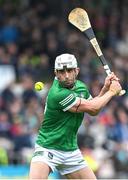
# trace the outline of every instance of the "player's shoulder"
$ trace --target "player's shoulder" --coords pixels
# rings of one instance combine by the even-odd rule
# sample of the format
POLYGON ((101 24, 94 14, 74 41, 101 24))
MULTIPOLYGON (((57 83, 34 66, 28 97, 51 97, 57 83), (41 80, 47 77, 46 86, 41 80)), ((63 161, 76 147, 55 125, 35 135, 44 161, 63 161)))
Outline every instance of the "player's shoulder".
POLYGON ((63 101, 68 99, 69 100, 73 101, 75 98, 73 92, 71 90, 64 88, 63 88, 57 84, 52 84, 54 85, 50 88, 47 99, 48 104, 50 107, 53 103, 55 105, 53 106, 58 106, 58 103, 64 102, 63 101))
POLYGON ((79 80, 78 79, 76 83, 78 87, 79 86, 84 88, 87 89, 88 89, 88 87, 83 81, 79 80))

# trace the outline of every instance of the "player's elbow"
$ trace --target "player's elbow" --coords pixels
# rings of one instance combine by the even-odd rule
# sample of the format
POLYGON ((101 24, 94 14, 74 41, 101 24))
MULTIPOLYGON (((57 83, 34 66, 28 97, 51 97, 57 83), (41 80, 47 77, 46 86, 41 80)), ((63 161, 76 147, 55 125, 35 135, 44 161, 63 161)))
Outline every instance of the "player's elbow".
POLYGON ((98 111, 91 111, 87 113, 92 116, 97 116, 98 115, 100 110, 96 110, 98 111))
POLYGON ((100 107, 93 105, 92 105, 88 112, 89 115, 94 116, 98 115, 101 109, 100 107))

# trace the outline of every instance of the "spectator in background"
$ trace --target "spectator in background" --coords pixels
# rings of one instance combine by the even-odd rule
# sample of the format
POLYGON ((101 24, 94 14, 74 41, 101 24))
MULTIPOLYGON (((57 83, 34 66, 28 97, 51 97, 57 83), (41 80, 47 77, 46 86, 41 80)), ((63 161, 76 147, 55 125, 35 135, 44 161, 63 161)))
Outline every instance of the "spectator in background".
POLYGON ((6 18, 4 23, 5 23, 3 26, 3 28, 1 28, 1 33, 0 44, 4 44, 17 42, 19 38, 19 34, 16 22, 15 20, 17 19, 13 18, 6 18))
POLYGON ((8 111, 1 111, 0 114, 0 137, 4 137, 5 138, 10 139, 10 134, 11 124, 9 116, 7 112, 8 111))

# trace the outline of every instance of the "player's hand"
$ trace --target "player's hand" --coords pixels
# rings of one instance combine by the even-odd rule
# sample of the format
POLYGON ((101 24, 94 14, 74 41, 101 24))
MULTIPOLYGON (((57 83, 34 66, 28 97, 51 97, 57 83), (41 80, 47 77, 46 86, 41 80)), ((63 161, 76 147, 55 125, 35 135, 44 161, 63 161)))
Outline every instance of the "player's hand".
POLYGON ((112 81, 119 81, 119 79, 113 72, 108 76, 107 76, 105 80, 104 87, 106 90, 109 90, 110 84, 111 86, 112 81))
POLYGON ((113 80, 111 83, 109 90, 110 91, 112 92, 114 96, 119 94, 122 89, 120 84, 117 80, 113 80))

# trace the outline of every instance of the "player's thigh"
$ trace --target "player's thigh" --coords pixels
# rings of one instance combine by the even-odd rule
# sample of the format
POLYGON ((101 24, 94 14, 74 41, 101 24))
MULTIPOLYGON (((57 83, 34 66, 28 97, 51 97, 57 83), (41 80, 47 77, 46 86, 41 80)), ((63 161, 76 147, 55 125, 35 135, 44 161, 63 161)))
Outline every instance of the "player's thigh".
POLYGON ((34 179, 48 179, 48 176, 51 170, 50 168, 46 163, 42 162, 31 162, 30 167, 29 180, 34 179))
POLYGON ((96 177, 92 170, 88 167, 83 168, 81 169, 66 175, 67 178, 70 179, 89 179, 96 180, 96 177))

